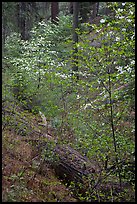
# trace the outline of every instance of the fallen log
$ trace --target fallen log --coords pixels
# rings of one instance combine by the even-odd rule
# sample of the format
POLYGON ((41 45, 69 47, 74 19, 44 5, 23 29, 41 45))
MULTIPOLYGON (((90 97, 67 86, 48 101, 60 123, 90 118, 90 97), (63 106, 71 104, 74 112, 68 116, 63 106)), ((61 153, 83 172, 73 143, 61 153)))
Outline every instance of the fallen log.
POLYGON ((76 197, 76 198, 81 199, 81 197, 83 201, 90 201, 96 202, 100 201, 104 202, 109 201, 109 203, 112 199, 116 199, 119 195, 119 193, 124 193, 125 188, 128 189, 130 185, 125 182, 124 181, 120 187, 120 185, 116 176, 115 178, 113 174, 113 180, 109 179, 108 179, 111 174, 116 171, 116 168, 115 168, 111 170, 107 173, 103 175, 102 176, 102 171, 101 169, 95 161, 90 160, 86 157, 81 155, 80 153, 69 146, 67 145, 58 145, 58 143, 54 149, 55 155, 57 156, 57 160, 52 165, 54 168, 57 175, 65 181, 71 189, 76 197), (112 195, 112 191, 114 191, 113 194, 115 195, 112 195))
POLYGON ((99 167, 95 164, 94 160, 93 162, 89 161, 87 157, 83 156, 77 151, 70 147, 66 145, 56 145, 55 149, 54 150, 57 160, 52 165, 57 175, 68 183, 74 182, 75 183, 75 187, 77 186, 79 191, 83 193, 92 188, 92 186, 96 181, 99 175, 100 171, 99 167))

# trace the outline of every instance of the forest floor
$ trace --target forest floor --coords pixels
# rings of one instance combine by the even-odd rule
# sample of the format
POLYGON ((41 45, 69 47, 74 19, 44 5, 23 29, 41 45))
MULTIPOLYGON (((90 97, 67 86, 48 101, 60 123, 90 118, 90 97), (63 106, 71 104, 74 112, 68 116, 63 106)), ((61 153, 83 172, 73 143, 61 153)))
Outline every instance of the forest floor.
MULTIPOLYGON (((41 147, 41 144, 43 144, 43 140, 47 142, 49 139, 55 141, 56 137, 53 129, 47 129, 47 127, 40 125, 43 119, 39 116, 26 111, 22 108, 13 104, 7 102, 2 106, 3 110, 3 115, 2 135, 3 133, 2 140, 2 201, 5 202, 79 202, 71 189, 65 184, 63 180, 59 179, 56 174, 54 169, 51 167, 49 163, 42 160, 41 147)), ((129 200, 134 200, 134 191, 130 186, 126 184, 123 189, 129 191, 126 197, 130 194, 129 200)), ((125 194, 121 195, 119 189, 115 196, 122 196, 122 201, 129 199, 125 198, 125 194)), ((106 190, 107 185, 104 183, 102 188, 106 190)))
MULTIPOLYGON (((2 148, 2 201, 5 202, 77 202, 72 193, 56 176, 54 171, 47 162, 42 166, 43 172, 41 172, 40 159, 39 155, 38 148, 30 142, 24 140, 24 138, 22 135, 18 134, 14 131, 14 127, 5 126, 3 131, 2 148)), ((38 128, 38 119, 34 115, 31 121, 34 126, 38 128)), ((29 138, 29 140, 36 140, 35 134, 32 134, 29 138)), ((45 132, 45 127, 41 127, 40 131, 45 132)))

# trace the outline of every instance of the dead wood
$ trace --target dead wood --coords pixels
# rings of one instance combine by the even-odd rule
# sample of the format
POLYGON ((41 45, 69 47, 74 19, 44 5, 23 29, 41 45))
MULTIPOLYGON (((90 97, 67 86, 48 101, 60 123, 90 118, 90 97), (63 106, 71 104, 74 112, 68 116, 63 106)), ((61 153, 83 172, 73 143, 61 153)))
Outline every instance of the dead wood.
POLYGON ((99 175, 100 170, 98 166, 93 162, 89 161, 88 158, 87 158, 83 156, 78 152, 72 148, 66 145, 61 146, 57 144, 54 150, 57 157, 58 157, 57 162, 54 163, 53 166, 55 170, 57 175, 62 178, 70 182, 70 181, 74 181, 75 183, 88 184, 88 187, 86 184, 85 188, 89 187, 91 182, 96 179, 97 175, 99 175))

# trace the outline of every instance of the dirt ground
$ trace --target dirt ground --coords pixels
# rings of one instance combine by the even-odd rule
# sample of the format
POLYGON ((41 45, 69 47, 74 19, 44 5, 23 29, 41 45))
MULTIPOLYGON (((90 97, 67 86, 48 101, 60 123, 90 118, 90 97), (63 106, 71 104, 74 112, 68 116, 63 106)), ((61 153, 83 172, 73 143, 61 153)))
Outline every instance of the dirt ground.
POLYGON ((17 135, 14 131, 10 130, 3 130, 2 151, 2 201, 5 202, 77 202, 77 201, 72 194, 62 182, 57 178, 53 169, 47 164, 42 166, 43 172, 40 172, 40 159, 38 156, 38 151, 30 144, 24 141, 24 138, 19 135, 17 135))

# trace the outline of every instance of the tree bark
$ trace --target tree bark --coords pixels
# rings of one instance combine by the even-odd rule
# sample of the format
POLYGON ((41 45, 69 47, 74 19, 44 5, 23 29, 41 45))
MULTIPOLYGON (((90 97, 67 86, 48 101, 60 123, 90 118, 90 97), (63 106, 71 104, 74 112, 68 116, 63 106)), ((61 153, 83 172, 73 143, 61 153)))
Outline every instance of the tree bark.
POLYGON ((83 176, 87 177, 88 179, 88 176, 98 171, 97 167, 92 162, 87 159, 88 158, 81 155, 81 154, 72 148, 66 145, 61 146, 57 145, 55 148, 55 152, 59 159, 56 164, 55 167, 57 174, 64 178, 66 178, 69 180, 74 180, 77 182, 82 182, 83 180, 83 176))
POLYGON ((51 20, 54 24, 58 24, 58 20, 57 17, 59 13, 59 2, 51 2, 51 20))
POLYGON ((98 14, 99 6, 99 2, 95 2, 97 3, 93 4, 93 18, 95 18, 98 14))
POLYGON ((69 13, 72 14, 73 14, 73 2, 70 2, 69 7, 69 13))
POLYGON ((88 15, 90 11, 90 6, 91 8, 90 2, 79 2, 80 5, 79 6, 81 21, 81 23, 89 22, 88 21, 89 18, 88 15))
POLYGON ((19 2, 21 3, 20 12, 20 23, 21 37, 22 40, 26 40, 26 25, 25 27, 26 19, 26 2, 19 2))

